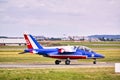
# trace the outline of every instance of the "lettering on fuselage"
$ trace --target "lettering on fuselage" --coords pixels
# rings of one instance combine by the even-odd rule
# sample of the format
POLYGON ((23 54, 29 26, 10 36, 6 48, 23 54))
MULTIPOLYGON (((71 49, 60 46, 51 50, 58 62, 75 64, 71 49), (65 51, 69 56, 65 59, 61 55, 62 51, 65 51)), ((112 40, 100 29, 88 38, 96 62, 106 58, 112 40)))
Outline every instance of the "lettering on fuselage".
POLYGON ((27 45, 31 45, 30 44, 29 40, 26 40, 27 45))

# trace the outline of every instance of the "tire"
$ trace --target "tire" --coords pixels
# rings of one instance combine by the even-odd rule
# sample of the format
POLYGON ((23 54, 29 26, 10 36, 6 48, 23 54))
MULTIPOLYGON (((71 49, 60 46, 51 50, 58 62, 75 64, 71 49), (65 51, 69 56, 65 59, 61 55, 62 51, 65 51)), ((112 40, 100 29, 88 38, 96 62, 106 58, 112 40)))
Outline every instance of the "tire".
POLYGON ((57 60, 55 62, 56 65, 59 65, 61 61, 57 60))
POLYGON ((96 61, 93 61, 93 64, 96 64, 96 61))
POLYGON ((70 65, 70 60, 66 60, 65 63, 66 65, 70 65))

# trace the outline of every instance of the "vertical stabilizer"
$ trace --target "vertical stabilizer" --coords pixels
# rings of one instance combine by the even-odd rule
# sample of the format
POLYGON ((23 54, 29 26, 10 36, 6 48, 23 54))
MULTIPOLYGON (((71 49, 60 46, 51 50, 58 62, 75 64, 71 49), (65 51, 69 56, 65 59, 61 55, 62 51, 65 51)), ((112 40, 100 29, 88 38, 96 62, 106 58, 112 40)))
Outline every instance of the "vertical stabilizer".
POLYGON ((36 41, 34 37, 33 39, 33 36, 29 34, 24 34, 24 37, 26 41, 27 48, 30 49, 43 49, 43 48, 37 41, 37 39, 36 41))

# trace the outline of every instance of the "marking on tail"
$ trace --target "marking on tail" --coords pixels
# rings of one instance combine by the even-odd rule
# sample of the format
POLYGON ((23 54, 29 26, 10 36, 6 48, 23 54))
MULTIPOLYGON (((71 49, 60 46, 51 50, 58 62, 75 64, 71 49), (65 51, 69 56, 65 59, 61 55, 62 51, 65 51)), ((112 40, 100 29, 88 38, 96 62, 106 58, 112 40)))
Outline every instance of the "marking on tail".
POLYGON ((43 48, 37 41, 36 39, 35 41, 35 37, 34 39, 32 35, 28 36, 31 38, 34 46, 36 46, 37 49, 43 49, 43 48))
POLYGON ((29 40, 28 35, 24 34, 24 37, 26 41, 27 48, 29 49, 33 49, 33 48, 29 40))
POLYGON ((43 49, 43 48, 37 41, 37 39, 36 41, 34 37, 33 39, 33 36, 29 34, 24 34, 24 38, 25 38, 28 49, 43 49))

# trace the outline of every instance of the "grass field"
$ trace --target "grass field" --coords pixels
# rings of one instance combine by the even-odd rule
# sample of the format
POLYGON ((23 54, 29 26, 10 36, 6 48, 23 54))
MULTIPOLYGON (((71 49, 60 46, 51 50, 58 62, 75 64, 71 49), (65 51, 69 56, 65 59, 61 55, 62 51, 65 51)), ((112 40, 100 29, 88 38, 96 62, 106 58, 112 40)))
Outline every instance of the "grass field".
MULTIPOLYGON (((65 41, 59 42, 55 41, 57 42, 47 42, 48 46, 50 45, 51 46, 56 45, 60 46, 58 45, 70 45, 81 46, 79 45, 86 46, 92 48, 102 48, 100 47, 107 48, 120 48, 120 42, 111 42, 107 41, 103 42, 86 42, 72 41, 65 41)), ((42 41, 42 43, 46 45, 46 43, 43 43, 42 41)))
POLYGON ((114 68, 109 67, 107 68, 75 68, 71 69, 73 68, 65 69, 0 69, 0 79, 3 80, 120 80, 120 74, 115 74, 114 72, 114 68))
MULTIPOLYGON (((114 67, 101 68, 97 68, 97 67, 95 68, 72 68, 50 69, 52 68, 48 69, 30 69, 12 68, 11 69, 7 68, 0 68, 0 80, 89 80, 120 80, 120 74, 118 74, 114 73, 114 67)), ((16 63, 43 63, 47 64, 48 63, 52 63, 54 64, 55 59, 48 58, 37 55, 31 54, 18 54, 18 53, 23 51, 26 47, 24 46, 0 46, 0 64, 9 63, 13 64, 16 63)), ((65 42, 51 42, 54 44, 60 43, 58 44, 63 45, 69 45, 67 44, 74 45, 82 45, 86 46, 86 45, 91 48, 95 51, 104 55, 105 55, 105 58, 103 59, 98 59, 98 62, 120 62, 120 42, 90 42, 92 43, 84 42, 65 42)), ((85 62, 92 62, 93 60, 89 59, 91 60, 78 60, 80 63, 85 62)))
MULTIPOLYGON (((54 61, 55 59, 48 58, 40 56, 41 55, 29 54, 30 53, 26 54, 19 54, 18 55, 19 51, 14 51, 16 52, 11 51, 13 52, 10 51, 6 52, 2 51, 1 53, 0 51, 0 63, 48 63, 49 62, 54 63, 54 61)), ((99 49, 101 50, 97 49, 95 51, 104 55, 105 55, 105 58, 103 59, 98 59, 99 62, 120 62, 120 50, 118 49, 99 49)), ((81 60, 81 59, 77 61, 82 62, 91 62, 94 60, 91 59, 87 60, 89 59, 81 60)))
MULTIPOLYGON (((50 62, 54 63, 54 60, 56 59, 46 58, 38 55, 30 54, 25 54, 21 55, 17 53, 24 51, 23 50, 27 47, 25 46, 0 46, 0 63, 19 63, 17 62, 22 63, 22 62, 27 63, 34 63, 38 62, 39 63, 50 62)), ((68 41, 66 42, 64 41, 60 42, 56 41, 58 42, 50 42, 52 43, 48 42, 51 44, 59 44, 57 43, 64 45, 68 44, 73 45, 86 45, 91 47, 89 48, 92 48, 95 52, 105 55, 105 58, 104 59, 100 59, 97 61, 104 62, 120 62, 120 42, 73 42, 69 41, 68 43, 68 41)), ((79 60, 77 61, 84 62, 91 62, 94 60, 79 60)), ((46 43, 47 42, 43 43, 43 42, 41 43, 45 45, 46 43)))

